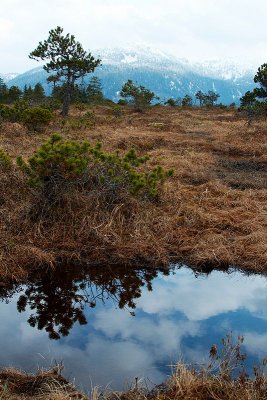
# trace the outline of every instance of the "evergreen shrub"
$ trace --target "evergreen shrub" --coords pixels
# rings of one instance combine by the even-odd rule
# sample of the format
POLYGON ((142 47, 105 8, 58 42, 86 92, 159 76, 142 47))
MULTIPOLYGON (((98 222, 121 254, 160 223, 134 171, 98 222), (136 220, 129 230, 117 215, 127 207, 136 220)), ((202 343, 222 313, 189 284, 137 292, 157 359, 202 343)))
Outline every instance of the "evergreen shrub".
POLYGON ((26 101, 21 100, 17 102, 12 106, 0 104, 0 116, 1 120, 10 122, 14 123, 15 122, 20 122, 24 124, 28 129, 35 131, 40 131, 47 125, 48 125, 52 118, 52 114, 50 110, 46 108, 41 106, 30 108, 26 101))
POLYGON ((12 165, 10 157, 6 151, 1 147, 0 148, 0 172, 1 170, 4 171, 10 169, 11 165, 12 165))
POLYGON ((36 131, 38 132, 43 130, 45 126, 49 124, 49 123, 52 119, 52 113, 48 109, 41 107, 33 107, 35 108, 30 108, 23 111, 21 115, 21 122, 30 130, 36 131))
POLYGON ((34 187, 41 187, 49 183, 54 185, 76 183, 92 190, 112 191, 119 192, 123 190, 133 195, 138 195, 151 200, 157 198, 159 185, 163 183, 166 178, 173 175, 173 170, 165 170, 160 166, 144 171, 142 165, 146 163, 149 158, 147 155, 138 157, 134 149, 131 149, 122 156, 118 151, 114 153, 103 152, 101 142, 93 145, 86 141, 81 142, 73 141, 64 141, 59 134, 53 134, 47 142, 43 143, 38 151, 26 161, 19 157, 17 159, 17 164, 27 174, 29 184, 34 187))

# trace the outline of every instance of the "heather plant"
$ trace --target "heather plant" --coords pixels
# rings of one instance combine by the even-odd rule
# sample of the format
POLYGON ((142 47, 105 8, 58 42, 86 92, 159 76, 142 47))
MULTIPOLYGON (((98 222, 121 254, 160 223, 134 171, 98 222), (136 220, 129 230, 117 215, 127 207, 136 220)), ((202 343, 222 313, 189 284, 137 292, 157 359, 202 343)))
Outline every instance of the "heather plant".
POLYGON ((80 102, 76 102, 75 107, 79 114, 79 117, 81 117, 83 111, 84 112, 86 109, 86 107, 84 103, 80 102))
POLYGON ((69 132, 70 130, 74 130, 91 129, 95 127, 96 123, 96 118, 94 112, 89 111, 79 117, 70 117, 67 119, 63 119, 61 122, 61 132, 69 132))
POLYGON ((123 115, 123 111, 121 107, 117 105, 115 105, 113 109, 113 113, 116 118, 121 118, 123 115))

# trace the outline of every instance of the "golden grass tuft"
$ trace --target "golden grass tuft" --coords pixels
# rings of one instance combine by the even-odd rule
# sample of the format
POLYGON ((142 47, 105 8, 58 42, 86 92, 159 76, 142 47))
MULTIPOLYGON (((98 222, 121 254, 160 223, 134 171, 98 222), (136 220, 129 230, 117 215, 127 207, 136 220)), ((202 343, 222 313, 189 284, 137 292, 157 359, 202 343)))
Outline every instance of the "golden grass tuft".
POLYGON ((78 399, 85 400, 88 398, 76 390, 73 385, 60 375, 56 368, 49 371, 39 371, 34 375, 27 374, 19 370, 12 368, 8 368, 0 371, 0 400, 22 400, 26 399, 47 400, 67 400, 78 399))
POLYGON ((128 107, 123 107, 119 119, 114 113, 114 109, 108 106, 99 106, 86 110, 94 113, 95 126, 84 126, 79 130, 70 127, 80 118, 74 108, 68 128, 62 128, 62 118, 58 115, 46 131, 39 134, 28 134, 23 127, 3 123, 0 132, 0 144, 14 161, 14 168, 7 173, 0 172, 0 272, 1 280, 17 277, 18 281, 26 276, 29 268, 36 268, 42 264, 52 265, 59 259, 89 260, 92 262, 158 265, 179 261, 198 267, 210 265, 214 267, 232 265, 252 271, 267 272, 267 141, 267 125, 265 120, 255 122, 251 127, 246 127, 246 122, 235 110, 203 109, 182 110, 168 107, 154 107, 142 114, 134 113, 128 107), (134 147, 139 155, 147 154, 151 157, 148 163, 151 167, 160 164, 165 168, 174 168, 175 174, 160 190, 160 202, 154 203, 134 198, 126 194, 120 195, 112 206, 107 206, 106 194, 72 188, 63 192, 59 203, 45 215, 40 212, 40 199, 37 193, 27 186, 25 178, 15 167, 16 155, 30 156, 53 131, 60 131, 66 139, 87 139, 93 143, 101 140, 106 151, 118 150, 122 151, 134 147))
POLYGON ((89 400, 168 400, 172 399, 183 400, 262 400, 266 398, 267 382, 266 376, 260 373, 253 378, 246 377, 242 372, 238 378, 234 379, 229 379, 219 374, 213 376, 208 369, 204 368, 197 372, 196 370, 178 362, 173 373, 170 378, 150 391, 146 389, 140 388, 136 385, 130 390, 119 392, 107 391, 103 391, 96 387, 92 389, 90 394, 83 394, 59 374, 55 371, 41 371, 34 375, 30 375, 14 369, 7 369, 0 371, 0 396, 1 400, 26 400, 30 399, 43 400, 70 400, 74 399, 89 400))

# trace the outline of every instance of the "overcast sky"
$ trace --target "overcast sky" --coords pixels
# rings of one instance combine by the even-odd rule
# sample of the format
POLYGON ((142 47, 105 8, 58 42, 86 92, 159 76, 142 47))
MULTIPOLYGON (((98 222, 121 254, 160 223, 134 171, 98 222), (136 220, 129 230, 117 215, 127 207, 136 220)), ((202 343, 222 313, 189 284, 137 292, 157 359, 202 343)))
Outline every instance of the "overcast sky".
POLYGON ((182 58, 197 60, 235 58, 239 61, 255 65, 259 65, 267 61, 267 0, 86 0, 0 0, 0 72, 23 72, 38 65, 36 61, 28 59, 28 54, 37 46, 38 42, 47 38, 49 30, 59 25, 63 27, 65 31, 74 34, 86 49, 92 50, 97 48, 116 47, 123 47, 134 43, 147 45, 167 52, 182 58))

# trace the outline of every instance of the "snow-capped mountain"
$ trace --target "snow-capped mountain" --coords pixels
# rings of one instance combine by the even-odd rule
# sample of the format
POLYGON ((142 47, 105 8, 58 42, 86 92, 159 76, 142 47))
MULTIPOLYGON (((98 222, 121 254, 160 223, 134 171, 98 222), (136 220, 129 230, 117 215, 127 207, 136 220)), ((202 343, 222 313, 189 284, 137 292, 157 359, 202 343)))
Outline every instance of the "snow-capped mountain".
POLYGON ((6 83, 11 80, 15 78, 15 77, 19 75, 18 73, 14 73, 10 72, 12 73, 0 73, 0 79, 1 77, 4 81, 6 83))
POLYGON ((128 49, 120 48, 95 50, 93 53, 99 55, 103 64, 107 64, 120 66, 131 64, 136 67, 143 67, 147 66, 158 69, 159 68, 181 73, 190 70, 198 74, 223 79, 237 79, 254 73, 255 68, 245 66, 230 59, 225 61, 219 60, 212 60, 201 62, 191 62, 184 58, 179 58, 173 55, 148 47, 135 46, 128 49))
POLYGON ((102 64, 115 65, 118 67, 122 67, 126 65, 130 65, 136 67, 134 68, 148 67, 152 68, 171 69, 173 68, 177 73, 180 66, 183 70, 183 64, 186 63, 186 60, 180 59, 172 55, 165 53, 160 50, 148 47, 138 46, 133 46, 135 47, 125 49, 125 48, 102 49, 94 50, 92 53, 100 57, 102 61, 102 64))
MULTIPOLYGON (((219 102, 227 104, 238 101, 241 96, 248 90, 250 90, 255 86, 253 79, 256 69, 254 70, 232 62, 224 61, 191 62, 185 59, 176 57, 158 50, 147 47, 136 46, 131 48, 98 49, 91 52, 95 57, 99 57, 102 61, 102 66, 96 69, 95 74, 101 79, 105 96, 116 101, 119 97, 119 92, 123 84, 129 79, 152 90, 162 101, 172 97, 175 98, 182 97, 187 94, 193 96, 199 90, 206 92, 209 90, 213 90, 220 94, 219 102)), ((46 79, 48 75, 40 66, 8 81, 8 85, 16 85, 22 88, 26 85, 35 85, 38 81, 45 86, 47 93, 51 92, 51 86, 48 85, 46 79)), ((90 73, 84 80, 85 85, 92 75, 90 73)))
POLYGON ((242 65, 235 62, 231 60, 227 61, 217 60, 206 61, 201 63, 197 63, 192 67, 200 74, 211 77, 218 78, 226 80, 231 80, 235 81, 239 79, 247 78, 251 79, 251 76, 255 76, 256 67, 242 65))

